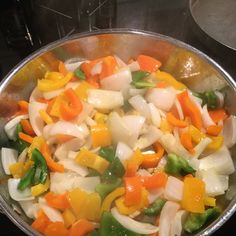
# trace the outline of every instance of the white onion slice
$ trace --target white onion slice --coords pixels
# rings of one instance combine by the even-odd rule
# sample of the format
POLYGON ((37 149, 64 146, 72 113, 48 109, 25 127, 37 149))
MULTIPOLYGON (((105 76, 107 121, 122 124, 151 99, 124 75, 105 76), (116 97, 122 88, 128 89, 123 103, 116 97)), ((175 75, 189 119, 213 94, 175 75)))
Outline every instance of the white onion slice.
POLYGON ((204 105, 202 109, 202 119, 204 127, 206 128, 212 125, 216 125, 215 124, 211 118, 208 112, 207 105, 204 105))
POLYGON ((221 92, 217 91, 215 91, 215 93, 217 97, 218 107, 221 107, 219 108, 223 107, 224 103, 224 96, 221 92))
POLYGON ((114 218, 124 227, 129 230, 139 234, 151 234, 155 233, 159 231, 159 228, 153 225, 146 223, 141 223, 137 221, 133 220, 133 219, 127 216, 121 215, 115 207, 111 209, 111 212, 114 218))
POLYGON ((152 123, 158 128, 160 127, 161 120, 161 116, 159 110, 160 109, 158 109, 153 105, 155 104, 150 103, 148 104, 151 116, 152 123))
POLYGON ((139 95, 144 96, 147 90, 148 89, 140 89, 132 88, 132 86, 129 90, 129 94, 131 97, 134 96, 139 95))
POLYGON ((180 120, 184 120, 184 117, 182 108, 179 101, 177 100, 179 99, 176 99, 174 105, 175 103, 175 106, 177 110, 180 120))
POLYGON ((75 82, 68 82, 65 87, 65 90, 70 89, 70 88, 75 90, 80 84, 80 82, 79 82, 73 81, 75 82))
POLYGON ((44 98, 49 100, 55 97, 56 97, 61 94, 64 90, 65 89, 59 89, 55 90, 47 92, 43 92, 43 96, 44 98))
POLYGON ((164 193, 164 189, 162 188, 157 188, 159 189, 150 190, 149 193, 148 197, 149 203, 150 204, 152 204, 157 198, 161 197, 164 193))
POLYGON ((18 157, 17 161, 20 162, 25 162, 27 157, 28 152, 28 148, 25 148, 18 157))
POLYGON ((67 70, 71 72, 74 72, 82 63, 86 62, 88 61, 86 61, 81 58, 72 58, 70 59, 65 61, 64 64, 67 70))
POLYGON ((46 204, 40 204, 40 207, 47 216, 51 222, 63 222, 64 224, 64 220, 62 216, 62 215, 59 210, 55 210, 57 209, 51 207, 46 204))
POLYGON ((115 154, 122 162, 130 158, 133 153, 133 151, 129 146, 122 142, 118 142, 116 150, 116 154, 115 154))
POLYGON ((28 119, 29 116, 27 115, 21 115, 17 116, 10 120, 4 127, 4 129, 9 139, 14 140, 16 139, 16 128, 18 123, 23 119, 28 119))
POLYGON ((140 70, 140 66, 138 62, 136 61, 131 62, 133 63, 128 64, 128 66, 132 72, 135 71, 136 71, 140 70))
POLYGON ((188 214, 187 211, 183 210, 181 210, 177 212, 172 223, 171 222, 170 236, 181 236, 182 234, 183 225, 185 221, 188 214))
POLYGON ((25 190, 21 191, 17 189, 17 187, 20 181, 20 179, 17 179, 12 178, 8 179, 8 188, 9 194, 12 199, 16 201, 25 201, 32 200, 35 198, 31 195, 31 191, 30 188, 26 188, 25 190))
POLYGON ((18 152, 14 149, 2 147, 1 152, 1 158, 2 164, 4 171, 7 175, 10 175, 11 174, 9 168, 9 166, 16 163, 18 155, 18 152))
POLYGON ((30 104, 32 102, 36 102, 38 98, 42 98, 43 94, 42 92, 37 89, 37 86, 32 92, 29 99, 30 104))
POLYGON ((236 116, 231 115, 224 121, 223 132, 224 142, 227 147, 230 148, 236 143, 236 116))
POLYGON ((87 119, 87 117, 91 116, 93 114, 94 110, 93 106, 85 102, 82 102, 83 108, 81 112, 77 117, 75 120, 77 124, 78 123, 79 124, 83 122, 87 119))
POLYGON ((150 116, 150 110, 148 105, 145 99, 140 95, 135 95, 137 96, 132 97, 128 100, 129 102, 135 110, 136 110, 142 115, 146 118, 149 118, 150 116))
POLYGON ((203 138, 194 148, 194 158, 199 158, 199 157, 201 154, 207 147, 212 141, 210 138, 206 137, 207 138, 203 138))
POLYGON ((102 70, 102 61, 101 61, 97 63, 93 66, 93 67, 91 71, 91 75, 93 75, 100 74, 102 70))

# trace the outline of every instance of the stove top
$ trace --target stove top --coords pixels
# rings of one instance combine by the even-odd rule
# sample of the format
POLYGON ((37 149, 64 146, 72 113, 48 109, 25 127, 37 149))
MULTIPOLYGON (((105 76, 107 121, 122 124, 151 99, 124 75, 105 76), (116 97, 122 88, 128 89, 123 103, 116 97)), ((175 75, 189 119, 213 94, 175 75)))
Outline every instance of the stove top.
MULTIPOLYGON (((69 0, 65 1, 55 0, 0 0, 0 7, 0 78, 7 74, 11 68, 32 52, 45 45, 51 42, 68 36, 80 32, 111 28, 132 28, 156 32, 176 38, 185 42, 201 50, 211 57, 216 61, 236 79, 236 68, 233 64, 236 58, 236 52, 227 49, 222 46, 215 48, 210 48, 208 43, 198 35, 198 30, 191 17, 189 9, 189 1, 187 0, 117 0, 69 0)), ((25 235, 12 223, 4 215, 0 215, 1 236, 25 235)), ((226 235, 229 232, 234 233, 233 221, 236 221, 236 213, 223 227, 214 234, 214 236, 226 235)))

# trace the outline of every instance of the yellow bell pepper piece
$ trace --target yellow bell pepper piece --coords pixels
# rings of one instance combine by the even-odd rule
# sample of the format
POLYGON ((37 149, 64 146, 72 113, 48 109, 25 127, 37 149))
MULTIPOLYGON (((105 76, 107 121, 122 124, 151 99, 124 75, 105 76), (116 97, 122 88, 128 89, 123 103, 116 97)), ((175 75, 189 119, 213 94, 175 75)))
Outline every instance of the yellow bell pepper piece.
POLYGON ((60 110, 61 105, 64 101, 65 100, 63 96, 64 95, 60 95, 56 97, 52 105, 50 110, 48 111, 50 116, 58 117, 59 118, 61 113, 60 110))
POLYGON ((53 71, 51 72, 46 72, 44 78, 45 79, 55 81, 63 79, 63 77, 64 77, 62 73, 53 71))
POLYGON ((95 87, 90 84, 84 81, 83 82, 82 81, 78 87, 76 87, 75 92, 80 99, 86 101, 88 96, 88 90, 91 89, 95 89, 93 88, 95 87))
POLYGON ((115 203, 117 208, 120 213, 124 215, 128 215, 132 214, 137 211, 141 210, 143 208, 148 206, 149 204, 148 198, 148 194, 147 189, 146 191, 144 187, 142 190, 142 196, 140 204, 129 206, 125 205, 124 201, 124 197, 122 197, 116 200, 115 203))
POLYGON ((73 75, 74 74, 70 72, 64 77, 58 76, 57 78, 51 79, 50 77, 50 73, 54 73, 53 72, 49 72, 47 78, 44 78, 40 80, 38 80, 37 87, 40 91, 45 92, 47 92, 59 89, 63 87, 72 79, 73 75), (48 79, 49 77, 50 79, 48 79))
POLYGON ((205 197, 204 202, 205 206, 214 207, 216 206, 216 199, 212 197, 205 197))
POLYGON ((65 209, 65 210, 62 214, 64 221, 64 223, 67 229, 69 227, 76 221, 76 217, 73 213, 72 210, 68 209, 65 209))
POLYGON ((14 178, 21 178, 24 174, 24 163, 22 162, 17 162, 15 163, 10 165, 9 168, 11 175, 13 175, 14 178))
POLYGON ((102 113, 98 112, 96 112, 95 115, 94 120, 95 118, 95 121, 99 124, 103 124, 107 121, 108 117, 108 116, 102 113))
POLYGON ((184 186, 182 202, 182 207, 186 210, 190 212, 197 213, 203 213, 205 209, 204 198, 205 200, 205 183, 201 180, 194 177, 185 177, 184 180, 184 186))
POLYGON ((206 147, 209 149, 214 150, 218 150, 222 146, 224 142, 224 138, 223 136, 219 136, 213 137, 214 136, 209 136, 212 140, 212 142, 206 147))
POLYGON ((171 124, 169 124, 169 123, 166 119, 162 119, 160 125, 160 130, 165 133, 171 133, 173 130, 173 128, 171 124))
POLYGON ((32 144, 29 146, 28 151, 28 155, 31 160, 32 152, 36 147, 39 151, 41 148, 41 146, 44 141, 44 138, 40 136, 35 136, 37 137, 34 137, 32 144))
POLYGON ((34 196, 35 197, 40 195, 45 192, 49 189, 50 183, 49 179, 48 177, 45 183, 46 184, 39 184, 31 187, 31 192, 32 196, 34 196))
POLYGON ((100 215, 101 203, 101 199, 98 193, 87 193, 83 191, 78 188, 77 188, 67 193, 68 199, 72 209, 75 214, 77 219, 85 219, 93 221, 95 221, 99 220, 100 215))
POLYGON ((45 110, 39 110, 39 113, 41 117, 46 124, 52 124, 53 122, 53 120, 48 114, 45 110))
POLYGON ((99 147, 104 147, 108 146, 112 144, 112 137, 110 132, 108 128, 105 124, 98 124, 96 125, 91 127, 91 133, 92 145, 94 148, 99 147))
POLYGON ((170 74, 166 72, 162 71, 157 71, 156 74, 156 79, 162 81, 166 82, 168 85, 172 86, 176 89, 178 90, 182 90, 186 88, 186 86, 182 83, 178 81, 170 74))
POLYGON ((196 127, 192 125, 190 125, 189 128, 189 132, 192 138, 192 139, 195 143, 199 143, 202 139, 206 137, 207 136, 198 129, 196 127))
POLYGON ((79 164, 83 166, 89 167, 96 170, 97 171, 101 174, 106 170, 110 163, 106 160, 98 155, 87 150, 88 149, 83 148, 78 154, 76 157, 75 161, 79 164))
POLYGON ((132 163, 136 165, 137 167, 138 168, 142 163, 144 159, 144 157, 141 151, 139 150, 141 149, 136 149, 133 153, 131 157, 127 160, 128 163, 132 163))
POLYGON ((100 214, 101 216, 104 211, 110 211, 111 205, 114 200, 119 197, 125 194, 125 189, 124 187, 120 187, 116 189, 112 192, 107 195, 102 204, 101 209, 101 210, 100 214))

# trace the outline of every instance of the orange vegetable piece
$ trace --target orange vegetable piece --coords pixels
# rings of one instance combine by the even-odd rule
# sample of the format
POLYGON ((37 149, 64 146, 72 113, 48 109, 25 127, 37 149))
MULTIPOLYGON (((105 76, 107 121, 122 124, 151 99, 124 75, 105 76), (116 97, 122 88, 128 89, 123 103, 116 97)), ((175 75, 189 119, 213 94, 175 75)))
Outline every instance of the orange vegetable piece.
POLYGON ((151 72, 155 72, 156 71, 160 68, 161 64, 161 62, 152 57, 144 55, 139 55, 137 59, 138 62, 140 66, 140 70, 147 71, 151 73, 151 72))
POLYGON ((49 168, 51 171, 60 172, 64 172, 64 167, 63 165, 56 162, 52 159, 48 146, 45 141, 44 143, 43 141, 41 148, 41 152, 45 159, 49 168))
POLYGON ((67 194, 66 193, 62 194, 57 194, 52 192, 48 192, 45 196, 45 198, 47 202, 48 205, 54 208, 61 210, 65 210, 65 209, 70 207, 70 204, 67 198, 67 194))
POLYGON ((117 67, 117 63, 116 59, 112 56, 106 56, 108 57, 104 57, 102 63, 102 70, 100 74, 99 78, 102 79, 111 75, 114 74, 115 71, 117 67))
POLYGON ((223 109, 215 109, 217 110, 213 110, 209 111, 209 114, 212 119, 215 123, 217 123, 222 120, 222 121, 226 119, 228 116, 225 110, 223 109))
POLYGON ((96 88, 99 88, 100 87, 99 80, 99 76, 97 75, 92 75, 94 76, 89 76, 86 81, 92 86, 96 88))
POLYGON ((142 183, 139 177, 126 177, 124 178, 125 186, 125 204, 128 206, 136 205, 140 204, 142 196, 142 183))
POLYGON ((44 230, 44 235, 47 236, 68 236, 69 231, 66 229, 65 225, 61 222, 54 222, 50 224, 49 224, 45 231, 44 230))
POLYGON ((95 227, 94 226, 92 223, 85 219, 81 219, 79 220, 72 225, 72 227, 71 227, 69 232, 69 236, 86 236, 89 232, 93 231, 95 227))
POLYGON ((37 217, 31 225, 32 228, 39 232, 43 234, 45 230, 47 227, 51 222, 45 213, 44 213, 41 209, 38 213, 37 217))
POLYGON ((75 138, 75 137, 71 135, 61 134, 57 134, 56 137, 57 142, 60 144, 64 143, 74 138, 75 138))
POLYGON ((180 139, 181 143, 189 152, 194 153, 193 145, 192 141, 192 137, 189 132, 184 132, 180 135, 180 139))
POLYGON ((131 177, 135 176, 138 168, 137 164, 133 162, 128 162, 126 168, 126 169, 125 177, 131 177))
POLYGON ((18 105, 19 109, 16 113, 15 115, 17 116, 18 115, 28 114, 28 102, 27 102, 23 100, 19 101, 18 100, 18 105))
POLYGON ((37 98, 36 101, 42 103, 49 104, 51 100, 48 100, 44 98, 37 98))
POLYGON ((157 173, 151 176, 142 176, 140 177, 144 187, 148 189, 154 189, 162 187, 164 187, 167 181, 167 177, 168 177, 164 172, 161 172, 157 173))
POLYGON ((29 121, 25 119, 22 119, 24 120, 20 120, 22 121, 20 122, 24 131, 28 134, 32 136, 35 136, 35 133, 29 121))
POLYGON ((19 132, 18 134, 20 139, 21 139, 28 143, 32 143, 33 141, 33 137, 30 136, 22 132, 19 132))
POLYGON ((172 114, 174 113, 168 112, 166 118, 168 122, 172 125, 180 128, 184 128, 188 126, 188 123, 186 121, 178 119, 172 114))
POLYGON ((182 203, 182 207, 186 210, 193 213, 203 213, 205 209, 204 203, 205 195, 205 183, 201 180, 194 177, 188 177, 184 178, 184 186, 182 203))
POLYGON ((189 116, 191 120, 193 125, 200 130, 201 130, 202 126, 202 119, 201 114, 197 106, 190 100, 187 90, 185 90, 185 91, 177 95, 177 96, 182 108, 185 115, 185 116, 189 116))
POLYGON ((59 72, 65 76, 68 75, 66 74, 70 72, 66 69, 66 68, 64 63, 61 61, 59 61, 58 70, 59 72))
POLYGON ((156 88, 165 88, 169 86, 166 82, 162 81, 161 81, 156 84, 156 88))
POLYGON ((221 125, 212 125, 206 128, 208 129, 206 130, 207 134, 214 136, 218 136, 222 130, 223 126, 221 125))

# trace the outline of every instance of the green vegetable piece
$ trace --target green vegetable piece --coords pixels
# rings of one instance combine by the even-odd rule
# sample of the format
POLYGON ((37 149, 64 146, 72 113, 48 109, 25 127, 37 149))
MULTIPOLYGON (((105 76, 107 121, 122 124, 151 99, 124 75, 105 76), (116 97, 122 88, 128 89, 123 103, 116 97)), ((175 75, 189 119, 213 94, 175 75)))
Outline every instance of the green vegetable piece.
POLYGON ((33 182, 34 177, 36 169, 34 164, 26 173, 21 179, 17 187, 18 190, 22 191, 24 190, 32 184, 33 182))
POLYGON ((99 236, 99 233, 97 231, 93 231, 91 232, 85 235, 88 236, 99 236))
POLYGON ((205 211, 204 213, 200 214, 194 213, 190 213, 187 218, 185 223, 184 224, 184 230, 190 233, 192 233, 198 230, 204 225, 214 220, 220 215, 220 211, 218 208, 214 207, 215 208, 210 208, 205 211))
POLYGON ((132 72, 132 80, 131 84, 137 88, 137 89, 148 88, 155 87, 155 84, 149 81, 145 80, 146 77, 150 75, 150 73, 145 71, 134 71, 136 72, 132 72))
POLYGON ((39 179, 39 183, 44 184, 46 182, 48 175, 48 169, 47 164, 44 158, 39 150, 35 148, 32 152, 32 159, 34 160, 36 168, 39 168, 40 170, 39 179))
POLYGON ((203 107, 206 103, 209 109, 216 109, 218 104, 217 103, 217 97, 214 91, 210 90, 211 91, 207 91, 203 93, 195 93, 196 96, 202 99, 202 105, 203 107))
POLYGON ((149 207, 145 209, 144 210, 144 214, 148 216, 157 216, 161 211, 167 200, 160 198, 156 200, 155 201, 150 207, 149 207))
POLYGON ((125 236, 142 236, 125 228, 118 222, 116 220, 112 215, 110 212, 104 212, 100 223, 99 235, 102 236, 125 236))
POLYGON ((101 183, 97 185, 95 191, 96 189, 96 191, 101 197, 103 199, 111 192, 121 185, 122 181, 119 177, 118 179, 115 180, 110 183, 101 183))
POLYGON ((86 78, 85 74, 84 73, 80 68, 79 66, 74 72, 75 76, 81 80, 85 80, 86 78))
POLYGON ((122 178, 125 173, 125 169, 123 165, 119 159, 119 158, 116 157, 111 163, 109 166, 105 171, 102 176, 102 181, 110 183, 111 182, 117 179, 118 178, 122 178))
POLYGON ((14 146, 17 150, 19 154, 22 153, 23 150, 29 146, 29 144, 23 140, 19 138, 19 132, 23 132, 23 129, 20 123, 18 123, 16 127, 16 140, 13 145, 14 145, 14 146))
POLYGON ((88 168, 88 172, 89 172, 87 176, 88 177, 100 176, 100 173, 94 169, 90 168, 88 168))
POLYGON ((167 162, 165 166, 165 172, 168 174, 175 176, 184 176, 188 174, 194 174, 195 172, 195 171, 184 158, 181 157, 174 154, 169 154, 167 157, 167 162))
POLYGON ((110 147, 102 147, 104 148, 100 148, 98 152, 98 155, 102 157, 108 161, 111 162, 115 159, 115 152, 114 148, 110 147))

